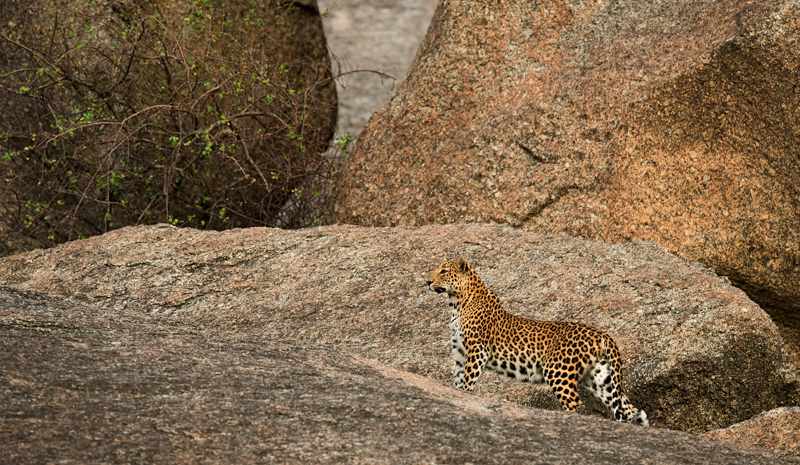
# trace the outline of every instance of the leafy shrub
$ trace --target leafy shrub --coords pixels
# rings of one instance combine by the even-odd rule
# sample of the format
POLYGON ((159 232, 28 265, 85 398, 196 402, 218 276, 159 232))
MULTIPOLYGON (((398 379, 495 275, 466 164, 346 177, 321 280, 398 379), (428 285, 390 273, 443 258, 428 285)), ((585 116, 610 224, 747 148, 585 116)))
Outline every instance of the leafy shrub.
POLYGON ((67 11, 55 0, 43 23, 0 35, 14 60, 7 60, 0 72, 0 99, 9 103, 10 113, 0 118, 0 211, 7 226, 6 237, 29 236, 41 247, 90 236, 128 225, 162 222, 204 229, 224 229, 253 226, 304 227, 318 222, 344 154, 328 151, 335 124, 336 102, 329 62, 288 54, 286 43, 298 31, 286 20, 300 8, 293 2, 242 0, 252 6, 234 15, 221 11, 209 1, 190 1, 190 10, 181 15, 145 0, 112 3, 113 12, 87 4, 87 8, 67 11))

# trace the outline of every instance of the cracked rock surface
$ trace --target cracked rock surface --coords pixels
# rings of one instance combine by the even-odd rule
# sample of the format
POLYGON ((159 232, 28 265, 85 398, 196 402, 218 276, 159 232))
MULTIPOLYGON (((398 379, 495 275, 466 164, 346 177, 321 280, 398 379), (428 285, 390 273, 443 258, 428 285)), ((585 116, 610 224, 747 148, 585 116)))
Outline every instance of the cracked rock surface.
MULTIPOLYGON (((192 331, 227 331, 255 335, 265 341, 295 340, 309 348, 322 347, 432 379, 444 387, 453 384, 446 298, 427 290, 423 278, 443 259, 463 256, 512 313, 541 320, 578 321, 598 328, 612 335, 623 356, 623 384, 633 404, 646 410, 654 426, 697 433, 728 426, 775 407, 798 405, 798 378, 773 321, 741 291, 699 264, 686 263, 651 242, 613 245, 498 226, 471 225, 383 228, 332 226, 296 231, 256 228, 218 233, 158 226, 128 228, 47 250, 32 251, 0 260, 0 286, 74 299, 99 317, 115 320, 117 314, 149 318, 192 331)), ((544 386, 510 382, 490 372, 478 384, 477 395, 561 412, 554 395, 544 386)), ((582 390, 583 416, 608 417, 606 409, 582 390)), ((287 370, 305 370, 305 363, 293 363, 287 370)), ((302 382, 293 387, 302 393, 302 382)))
POLYGON ((702 263, 729 277, 772 315, 800 366, 800 165, 796 149, 800 144, 800 2, 793 0, 679 0, 659 2, 537 1, 480 2, 475 0, 442 0, 405 79, 389 103, 372 116, 346 166, 331 222, 375 226, 492 222, 616 243, 649 239, 685 259, 702 263))

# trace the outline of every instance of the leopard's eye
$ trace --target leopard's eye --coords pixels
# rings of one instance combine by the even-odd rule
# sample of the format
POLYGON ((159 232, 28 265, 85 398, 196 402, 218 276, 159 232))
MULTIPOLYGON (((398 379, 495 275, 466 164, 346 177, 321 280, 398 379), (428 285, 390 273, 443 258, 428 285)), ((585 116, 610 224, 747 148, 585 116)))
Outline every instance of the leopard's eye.
POLYGON ((440 270, 440 274, 446 274, 447 272, 447 271, 443 269, 444 270, 440 270))

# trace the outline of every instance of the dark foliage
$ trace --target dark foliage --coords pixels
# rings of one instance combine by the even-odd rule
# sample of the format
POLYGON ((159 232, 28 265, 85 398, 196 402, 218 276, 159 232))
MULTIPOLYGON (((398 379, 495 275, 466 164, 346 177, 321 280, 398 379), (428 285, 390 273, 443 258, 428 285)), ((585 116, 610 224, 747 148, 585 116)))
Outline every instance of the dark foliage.
POLYGON ((0 100, 9 104, 9 113, 0 119, 0 211, 6 224, 5 239, 26 236, 40 245, 52 245, 129 225, 162 222, 205 229, 257 226, 304 227, 319 221, 343 154, 329 149, 334 129, 336 102, 329 62, 311 62, 309 57, 287 55, 285 42, 295 33, 284 20, 299 8, 293 3, 252 1, 254 8, 234 16, 217 11, 210 2, 196 2, 180 25, 162 8, 144 1, 116 3, 112 12, 97 8, 66 12, 55 1, 44 25, 12 29, 0 37, 8 54, 0 70, 0 100))

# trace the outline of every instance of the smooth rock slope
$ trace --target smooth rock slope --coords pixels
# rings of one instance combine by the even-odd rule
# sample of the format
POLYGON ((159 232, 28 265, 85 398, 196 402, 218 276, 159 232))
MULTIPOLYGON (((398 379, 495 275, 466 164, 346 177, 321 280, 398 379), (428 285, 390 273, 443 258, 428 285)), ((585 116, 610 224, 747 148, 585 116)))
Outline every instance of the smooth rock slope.
POLYGON ((0 287, 0 428, 0 454, 6 464, 55 463, 468 463, 573 463, 578 460, 612 464, 797 463, 774 454, 655 428, 646 429, 585 416, 533 409, 463 393, 313 341, 284 341, 261 334, 260 328, 239 328, 235 331, 198 328, 192 324, 56 297, 0 287))

